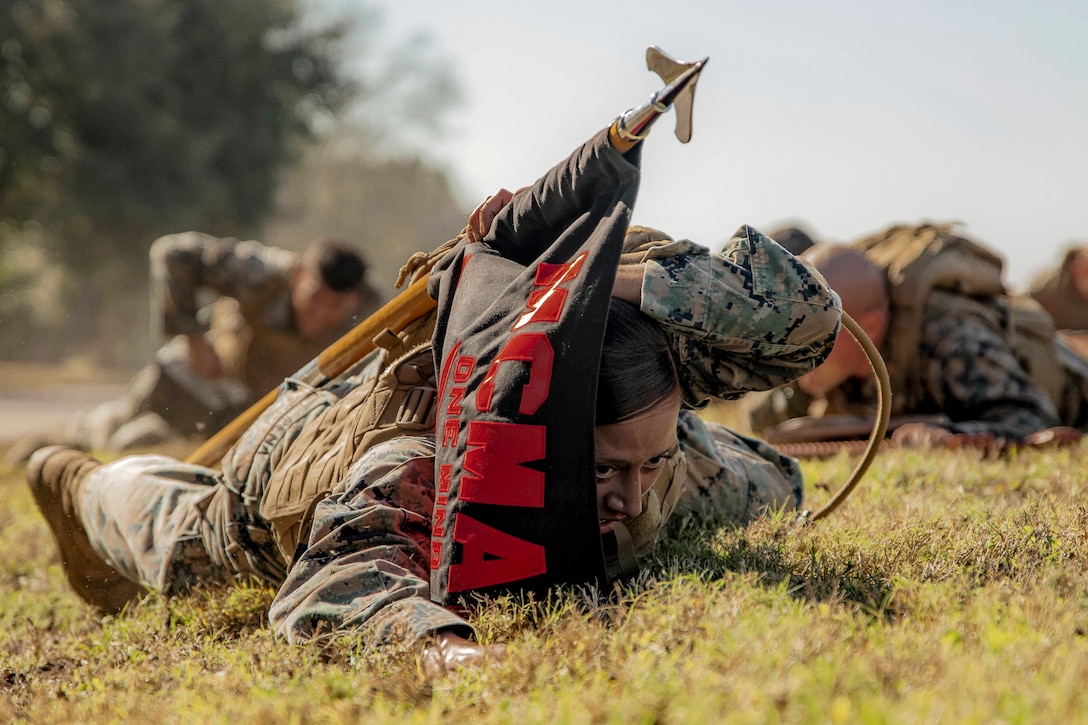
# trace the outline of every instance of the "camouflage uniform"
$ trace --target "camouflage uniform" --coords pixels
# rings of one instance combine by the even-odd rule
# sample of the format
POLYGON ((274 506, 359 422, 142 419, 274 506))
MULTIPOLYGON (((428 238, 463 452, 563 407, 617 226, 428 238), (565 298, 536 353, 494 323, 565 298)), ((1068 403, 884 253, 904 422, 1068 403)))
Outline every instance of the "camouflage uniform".
MULTIPOLYGON (((69 440, 94 449, 119 450, 156 442, 161 437, 173 434, 206 436, 229 422, 260 396, 278 387, 284 377, 301 368, 350 328, 350 324, 323 340, 306 340, 296 329, 290 296, 290 277, 300 258, 293 252, 252 241, 223 240, 196 231, 164 236, 153 242, 150 252, 153 319, 169 341, 156 353, 154 361, 137 374, 124 397, 85 412, 70 425, 69 440), (224 377, 210 380, 199 377, 190 369, 187 334, 206 333, 222 363, 224 377), (206 305, 209 292, 219 296, 214 305, 206 305)), ((358 316, 364 316, 378 306, 378 293, 369 288, 358 316)))
POLYGON ((1062 330, 1088 331, 1088 301, 1084 300, 1074 283, 1072 266, 1076 256, 1088 254, 1088 247, 1068 250, 1059 268, 1042 273, 1032 281, 1028 294, 1039 302, 1051 316, 1057 329, 1062 330))
MULTIPOLYGON (((155 456, 130 457, 100 467, 88 476, 79 508, 87 533, 101 557, 129 578, 168 592, 182 591, 195 583, 228 581, 241 575, 254 575, 279 587, 269 615, 275 630, 293 643, 343 628, 361 630, 370 642, 408 641, 448 627, 469 635, 471 627, 458 615, 430 601, 428 561, 435 490, 434 439, 428 435, 399 437, 364 450, 330 494, 316 500, 310 525, 295 552, 281 552, 259 510, 264 490, 301 430, 347 402, 375 378, 374 362, 368 359, 342 381, 316 391, 285 380, 278 399, 228 455, 222 472, 155 456)), ((686 241, 649 245, 633 255, 646 263, 641 309, 672 333, 686 404, 696 406, 785 383, 819 364, 830 350, 838 327, 840 300, 808 266, 753 229, 743 227, 720 255, 686 241)), ((686 519, 713 516, 741 525, 771 508, 796 507, 802 500, 802 478, 795 462, 758 441, 736 435, 686 409, 679 417, 677 433, 689 467, 685 489, 675 515, 686 519)), ((350 434, 337 444, 351 446, 350 434)))
MULTIPOLYGON (((1006 339, 1006 332, 993 324, 993 313, 984 309, 994 302, 968 299, 947 291, 935 291, 927 300, 917 358, 922 390, 920 396, 898 386, 893 378, 892 398, 903 404, 897 410, 903 414, 943 414, 951 420, 950 430, 957 433, 990 433, 1008 440, 1020 440, 1032 432, 1062 424, 1088 430, 1088 364, 1057 337, 1053 341, 1065 378, 1054 398, 1032 381, 1006 339)), ((794 383, 751 399, 750 420, 753 431, 759 431, 786 420, 811 414, 815 401, 794 383)), ((821 403, 822 413, 873 413, 877 397, 873 380, 853 378, 829 393, 821 403)))

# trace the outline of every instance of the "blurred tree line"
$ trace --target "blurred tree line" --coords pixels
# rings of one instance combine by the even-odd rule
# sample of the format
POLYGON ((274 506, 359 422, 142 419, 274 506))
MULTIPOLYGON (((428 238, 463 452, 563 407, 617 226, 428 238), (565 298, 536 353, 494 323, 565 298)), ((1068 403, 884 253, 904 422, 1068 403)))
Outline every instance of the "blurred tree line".
MULTIPOLYGON (((409 155, 379 154, 380 131, 346 121, 345 109, 364 108, 371 117, 381 117, 383 104, 395 105, 398 85, 415 87, 415 101, 399 101, 416 115, 400 122, 435 124, 456 99, 456 85, 442 64, 428 62, 418 39, 361 77, 346 72, 345 42, 349 38, 375 38, 380 18, 373 12, 319 24, 304 16, 297 0, 7 0, 0 12, 0 359, 51 360, 82 351, 101 364, 133 366, 142 362, 158 341, 148 339, 147 249, 162 234, 190 230, 264 241, 299 250, 319 234, 334 234, 357 240, 371 259, 379 287, 393 294, 384 277, 412 250, 433 248, 463 225, 465 202, 456 198, 443 171, 409 155), (407 75, 393 71, 409 51, 414 60, 407 75)), ((353 59, 369 50, 354 44, 353 59)))

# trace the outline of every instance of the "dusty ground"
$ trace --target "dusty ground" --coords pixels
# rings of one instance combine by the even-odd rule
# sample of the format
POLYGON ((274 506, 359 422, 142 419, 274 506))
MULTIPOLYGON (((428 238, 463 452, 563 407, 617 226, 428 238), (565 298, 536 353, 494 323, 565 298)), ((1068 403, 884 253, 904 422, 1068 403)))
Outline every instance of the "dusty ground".
POLYGON ((95 371, 79 365, 48 366, 0 362, 0 446, 5 446, 28 434, 45 432, 58 428, 72 415, 79 410, 120 396, 124 391, 131 371, 95 371))

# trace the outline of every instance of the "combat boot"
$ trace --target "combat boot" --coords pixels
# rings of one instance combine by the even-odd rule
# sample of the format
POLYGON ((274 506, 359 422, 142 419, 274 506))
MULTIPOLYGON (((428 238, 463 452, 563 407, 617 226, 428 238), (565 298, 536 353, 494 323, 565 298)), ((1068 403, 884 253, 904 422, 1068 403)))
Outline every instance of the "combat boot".
POLYGON ((84 451, 66 446, 50 446, 36 451, 28 462, 27 479, 39 509, 50 527, 57 545, 66 576, 71 586, 80 597, 103 612, 111 614, 119 612, 126 604, 139 598, 145 590, 141 586, 127 579, 107 564, 93 549, 79 514, 78 505, 87 474, 102 464, 84 451))

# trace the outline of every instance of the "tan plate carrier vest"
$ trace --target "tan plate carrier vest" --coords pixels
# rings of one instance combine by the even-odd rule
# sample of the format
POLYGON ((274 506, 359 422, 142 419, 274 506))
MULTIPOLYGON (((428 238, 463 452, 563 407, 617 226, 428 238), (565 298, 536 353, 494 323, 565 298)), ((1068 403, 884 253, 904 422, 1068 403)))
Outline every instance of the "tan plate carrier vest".
POLYGON ((1057 406, 1061 399, 1065 374, 1054 347, 1054 329, 1051 319, 1038 303, 1028 297, 1008 295, 1002 280, 1003 259, 979 244, 956 234, 956 224, 925 224, 918 225, 897 225, 854 242, 853 246, 864 251, 885 273, 888 279, 891 310, 890 325, 885 338, 885 355, 893 392, 892 415, 914 411, 924 395, 918 354, 927 303, 934 292, 952 293, 944 298, 987 320, 991 327, 1000 333, 1033 382, 1045 391, 1057 406))
POLYGON ((429 343, 436 317, 433 312, 409 324, 398 336, 390 332, 380 342, 382 360, 380 373, 372 385, 360 385, 306 423, 273 468, 260 500, 259 513, 268 522, 281 552, 289 563, 294 557, 301 533, 308 530, 315 505, 345 480, 349 468, 370 447, 402 435, 419 435, 434 431, 436 390, 434 364, 429 343))

